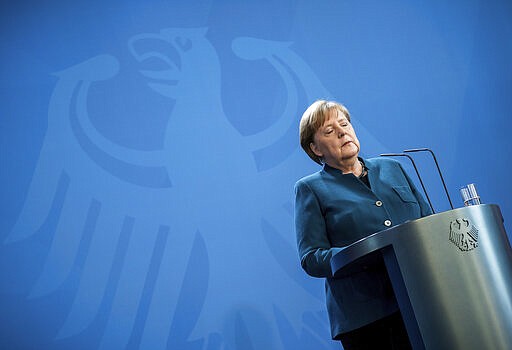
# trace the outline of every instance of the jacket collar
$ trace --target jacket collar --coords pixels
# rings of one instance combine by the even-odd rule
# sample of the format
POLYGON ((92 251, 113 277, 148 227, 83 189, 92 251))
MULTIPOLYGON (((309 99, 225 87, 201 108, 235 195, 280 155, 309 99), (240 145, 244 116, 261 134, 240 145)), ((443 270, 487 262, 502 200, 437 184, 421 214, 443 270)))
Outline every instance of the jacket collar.
MULTIPOLYGON (((334 168, 325 163, 323 167, 323 171, 331 175, 336 176, 355 176, 353 173, 343 174, 342 171, 336 168, 334 168)), ((367 163, 363 158, 359 157, 358 156, 358 160, 362 162, 363 165, 367 170, 369 173, 370 169, 367 164, 367 163)))

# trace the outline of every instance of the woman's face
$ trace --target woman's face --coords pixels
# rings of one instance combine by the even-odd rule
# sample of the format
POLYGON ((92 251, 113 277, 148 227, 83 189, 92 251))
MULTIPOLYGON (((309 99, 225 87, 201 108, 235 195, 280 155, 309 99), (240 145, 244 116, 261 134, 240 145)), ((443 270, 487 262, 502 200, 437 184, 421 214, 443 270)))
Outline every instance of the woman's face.
POLYGON ((323 158, 324 162, 333 167, 340 168, 346 160, 352 159, 358 156, 360 145, 353 128, 351 124, 342 112, 334 109, 329 112, 328 117, 322 126, 318 129, 314 135, 314 141, 310 146, 313 152, 318 156, 323 158))

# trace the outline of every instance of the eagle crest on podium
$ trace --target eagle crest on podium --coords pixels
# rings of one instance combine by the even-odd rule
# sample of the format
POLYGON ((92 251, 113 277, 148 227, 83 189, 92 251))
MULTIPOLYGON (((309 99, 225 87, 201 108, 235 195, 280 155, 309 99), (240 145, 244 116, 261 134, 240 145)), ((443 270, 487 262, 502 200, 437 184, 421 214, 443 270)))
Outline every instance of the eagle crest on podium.
POLYGON ((469 251, 475 249, 478 245, 478 229, 467 219, 464 218, 460 219, 456 219, 450 223, 450 229, 449 240, 453 243, 462 251, 469 251))

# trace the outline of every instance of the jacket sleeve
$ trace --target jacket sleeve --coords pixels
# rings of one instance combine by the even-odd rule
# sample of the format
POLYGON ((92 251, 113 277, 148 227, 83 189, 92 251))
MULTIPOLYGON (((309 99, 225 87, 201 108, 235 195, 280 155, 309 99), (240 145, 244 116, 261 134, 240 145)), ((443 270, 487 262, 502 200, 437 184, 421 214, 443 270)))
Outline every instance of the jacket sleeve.
POLYGON ((430 206, 424 198, 423 196, 418 190, 410 177, 407 173, 403 168, 401 164, 399 163, 401 171, 402 171, 411 189, 413 194, 417 200, 420 206, 421 213, 421 217, 427 216, 433 214, 432 210, 430 206))
POLYGON ((332 277, 332 273, 330 263, 331 257, 343 248, 332 248, 327 235, 325 220, 317 197, 307 183, 300 181, 295 186, 295 224, 298 249, 302 268, 310 275, 314 277, 332 277))

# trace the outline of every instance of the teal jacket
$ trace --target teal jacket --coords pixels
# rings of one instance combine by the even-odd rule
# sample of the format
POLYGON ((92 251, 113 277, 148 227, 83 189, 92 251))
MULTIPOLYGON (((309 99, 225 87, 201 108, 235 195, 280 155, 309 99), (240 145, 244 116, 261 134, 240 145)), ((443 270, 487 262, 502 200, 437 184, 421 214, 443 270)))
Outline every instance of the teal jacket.
POLYGON ((345 174, 327 165, 320 171, 299 180, 295 186, 295 223, 298 249, 302 268, 311 276, 326 278, 326 301, 333 339, 337 339, 340 334, 353 330, 384 317, 399 309, 388 277, 382 261, 349 276, 337 279, 333 278, 330 263, 331 257, 344 247, 371 234, 405 222, 431 214, 431 209, 403 169, 398 161, 388 158, 373 158, 365 160, 371 189, 353 174, 345 174))

